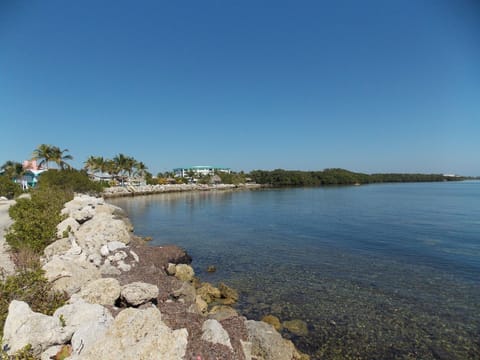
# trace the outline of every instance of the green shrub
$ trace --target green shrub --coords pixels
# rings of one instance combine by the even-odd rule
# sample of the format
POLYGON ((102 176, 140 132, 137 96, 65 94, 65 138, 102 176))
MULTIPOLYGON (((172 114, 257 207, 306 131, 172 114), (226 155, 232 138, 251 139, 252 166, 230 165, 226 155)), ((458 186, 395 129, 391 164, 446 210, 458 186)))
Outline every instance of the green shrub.
POLYGON ((64 218, 59 214, 63 207, 64 203, 69 201, 74 197, 72 192, 54 187, 43 186, 39 187, 31 192, 31 199, 19 199, 16 204, 10 207, 9 213, 14 222, 8 231, 5 237, 7 241, 14 251, 26 248, 33 250, 36 254, 41 254, 46 246, 56 240, 56 227, 64 218))
POLYGON ((9 178, 5 176, 0 176, 0 196, 3 196, 9 199, 11 199, 18 195, 22 193, 22 189, 20 185, 14 182, 9 178))
POLYGON ((27 344, 25 347, 18 351, 13 355, 9 355, 5 352, 2 350, 0 350, 0 359, 3 360, 38 360, 38 356, 37 358, 33 353, 32 348, 30 344, 27 344))
POLYGON ((51 285, 44 276, 44 272, 38 264, 36 267, 23 270, 12 276, 8 276, 4 281, 0 281, 0 338, 3 338, 3 329, 6 318, 8 314, 8 308, 11 301, 14 300, 24 301, 29 304, 33 311, 42 313, 48 315, 52 315, 56 309, 64 305, 68 298, 66 294, 53 291, 51 285))
POLYGON ((43 188, 47 187, 49 188, 53 187, 67 191, 92 194, 93 195, 101 193, 103 189, 107 185, 97 182, 92 181, 84 171, 80 171, 73 169, 69 169, 67 170, 50 170, 45 172, 40 175, 39 180, 38 187, 43 188))

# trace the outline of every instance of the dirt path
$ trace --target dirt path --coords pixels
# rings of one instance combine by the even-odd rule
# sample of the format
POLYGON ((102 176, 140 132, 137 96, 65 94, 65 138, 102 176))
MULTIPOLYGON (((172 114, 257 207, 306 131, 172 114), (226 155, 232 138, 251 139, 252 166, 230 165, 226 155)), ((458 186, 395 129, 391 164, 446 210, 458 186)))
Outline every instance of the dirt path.
POLYGON ((7 253, 8 246, 5 241, 4 236, 6 230, 12 222, 8 214, 8 210, 11 205, 16 202, 12 201, 0 200, 0 276, 2 268, 7 274, 12 274, 14 271, 14 265, 10 258, 8 251, 7 253))

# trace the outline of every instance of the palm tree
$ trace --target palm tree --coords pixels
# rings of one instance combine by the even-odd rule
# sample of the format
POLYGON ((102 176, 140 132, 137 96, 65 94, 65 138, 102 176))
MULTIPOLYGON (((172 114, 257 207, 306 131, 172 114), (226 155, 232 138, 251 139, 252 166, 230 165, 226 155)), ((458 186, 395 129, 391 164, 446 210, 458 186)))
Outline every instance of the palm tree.
POLYGON ((9 160, 8 159, 0 168, 2 171, 3 169, 4 174, 10 178, 16 178, 22 175, 24 171, 21 163, 9 160))
POLYGON ((71 166, 64 160, 73 160, 73 156, 69 154, 67 155, 63 155, 70 150, 67 149, 61 150, 58 146, 53 146, 51 150, 51 161, 55 162, 59 168, 63 170, 66 168, 71 168, 71 166))
POLYGON ((71 160, 74 158, 70 155, 64 155, 64 153, 68 152, 68 149, 61 150, 59 147, 46 144, 41 144, 34 150, 33 155, 33 160, 42 160, 39 162, 39 166, 45 165, 46 169, 49 170, 49 162, 53 162, 57 164, 62 170, 71 166, 64 160, 71 160))
POLYGON ((113 177, 114 177, 118 176, 120 171, 118 167, 114 161, 110 159, 107 159, 105 162, 104 167, 104 171, 106 172, 113 177))
POLYGON ((49 162, 52 161, 52 146, 50 145, 44 144, 40 144, 33 152, 32 160, 40 160, 39 165, 37 166, 42 167, 44 164, 47 170, 49 167, 49 162))
POLYGON ((131 177, 136 161, 133 157, 130 157, 120 153, 113 158, 113 161, 118 171, 117 175, 118 174, 120 174, 122 183, 122 186, 124 182, 126 177, 131 177))
POLYGON ((148 172, 148 167, 142 162, 136 162, 135 166, 136 172, 136 174, 140 176, 140 177, 144 177, 148 172))
POLYGON ((107 161, 109 160, 105 160, 102 156, 94 157, 96 156, 90 156, 84 163, 84 169, 91 172, 92 173, 98 172, 105 173, 107 168, 107 161))

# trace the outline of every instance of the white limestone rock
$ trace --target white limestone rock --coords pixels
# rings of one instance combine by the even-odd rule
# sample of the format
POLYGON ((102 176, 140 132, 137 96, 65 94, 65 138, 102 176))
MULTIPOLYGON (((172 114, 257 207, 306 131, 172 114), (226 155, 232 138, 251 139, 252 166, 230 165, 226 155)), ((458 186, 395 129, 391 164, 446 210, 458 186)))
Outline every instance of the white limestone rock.
POLYGON ((88 205, 87 205, 78 210, 73 211, 69 214, 74 219, 80 224, 82 224, 91 219, 95 216, 96 213, 94 208, 92 206, 88 205))
POLYGON ((127 360, 133 359, 156 360, 160 358, 163 360, 177 360, 184 359, 186 353, 188 333, 186 329, 172 330, 161 321, 161 315, 158 309, 154 307, 144 309, 127 308, 118 314, 113 323, 104 334, 103 336, 99 337, 95 344, 84 351, 79 359, 127 360))
POLYGON ((126 248, 126 247, 125 243, 118 241, 111 241, 106 244, 109 251, 110 252, 114 252, 117 250, 126 248))
POLYGON ((130 271, 132 266, 131 265, 126 263, 122 260, 117 262, 117 268, 123 272, 127 272, 130 271))
POLYGON ((74 233, 79 229, 80 225, 75 219, 71 217, 67 217, 66 219, 61 222, 57 225, 57 237, 60 238, 64 237, 64 232, 69 232, 74 233))
POLYGON ((127 244, 130 242, 130 236, 131 234, 125 222, 106 213, 98 214, 90 220, 80 226, 79 230, 75 233, 78 243, 88 254, 95 253, 99 253, 102 246, 114 241, 118 241, 127 244))
POLYGON ((134 261, 138 263, 140 260, 139 261, 139 256, 132 250, 129 251, 130 255, 134 258, 134 261))
POLYGON ((111 264, 109 261, 104 261, 106 262, 102 265, 101 265, 99 269, 102 275, 119 275, 123 272, 120 270, 116 267, 112 265, 111 264))
POLYGON ((43 270, 45 270, 45 277, 53 284, 53 288, 58 291, 64 291, 71 295, 79 291, 81 287, 90 281, 95 280, 101 277, 100 271, 93 265, 88 262, 70 257, 66 257, 54 256, 50 261, 43 265, 43 270))
POLYGON ((54 242, 47 246, 44 250, 44 254, 45 258, 47 261, 52 259, 54 255, 61 255, 66 253, 70 250, 72 245, 70 239, 66 238, 62 238, 54 242))
POLYGON ((113 306, 118 298, 120 297, 121 287, 119 281, 113 278, 101 278, 90 282, 84 286, 78 294, 81 298, 87 302, 92 304, 109 305, 113 306))
POLYGON ((136 306, 146 303, 152 300, 157 298, 159 294, 159 290, 156 285, 139 282, 135 282, 130 284, 123 286, 121 292, 121 297, 129 304, 136 306))
POLYGON ((100 254, 96 253, 91 253, 93 254, 88 255, 87 261, 96 266, 96 267, 100 267, 102 263, 102 258, 100 254))
POLYGON ((109 311, 104 307, 98 304, 91 304, 81 299, 77 299, 74 303, 63 306, 55 311, 54 317, 61 319, 68 326, 73 328, 74 332, 71 341, 73 353, 78 355, 85 351, 95 343, 100 336, 101 338, 108 328, 113 322, 113 318, 109 311))
POLYGON ((231 344, 229 335, 227 332, 217 320, 212 319, 208 319, 203 323, 202 328, 202 332, 201 339, 205 341, 226 346, 232 350, 234 349, 231 344))
POLYGON ((3 345, 9 355, 11 355, 20 350, 30 343, 33 353, 38 356, 47 349, 55 345, 60 345, 65 343, 71 339, 74 330, 73 327, 62 325, 58 318, 38 313, 32 311, 27 303, 21 301, 13 300, 9 306, 9 310, 4 329, 3 345))

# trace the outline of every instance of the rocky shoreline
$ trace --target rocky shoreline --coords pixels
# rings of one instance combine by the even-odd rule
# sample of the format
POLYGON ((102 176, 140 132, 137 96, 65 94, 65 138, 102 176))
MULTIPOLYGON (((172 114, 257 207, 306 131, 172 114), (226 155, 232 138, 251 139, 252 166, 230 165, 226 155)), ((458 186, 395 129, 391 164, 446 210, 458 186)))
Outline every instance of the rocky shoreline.
POLYGON ((33 312, 27 303, 12 300, 4 327, 3 348, 9 355, 29 345, 36 356, 43 360, 54 359, 61 352, 69 354, 68 359, 180 359, 204 360, 209 359, 274 360, 309 359, 298 351, 290 340, 283 339, 271 324, 245 319, 230 306, 239 298, 237 292, 223 283, 217 286, 199 281, 190 265, 191 259, 185 251, 173 245, 158 247, 149 246, 133 234, 133 227, 122 209, 106 203, 104 199, 78 194, 72 201, 66 203, 62 212, 67 218, 57 226, 57 240, 46 248, 42 259, 46 277, 56 290, 66 292, 69 297, 68 303, 60 308, 51 316, 33 312))
POLYGON ((178 184, 156 185, 132 186, 118 186, 105 188, 102 195, 104 198, 108 198, 132 196, 156 194, 176 192, 197 191, 233 190, 238 189, 238 190, 245 189, 256 189, 265 187, 265 185, 257 184, 248 184, 237 184, 239 185, 231 184, 178 184))

